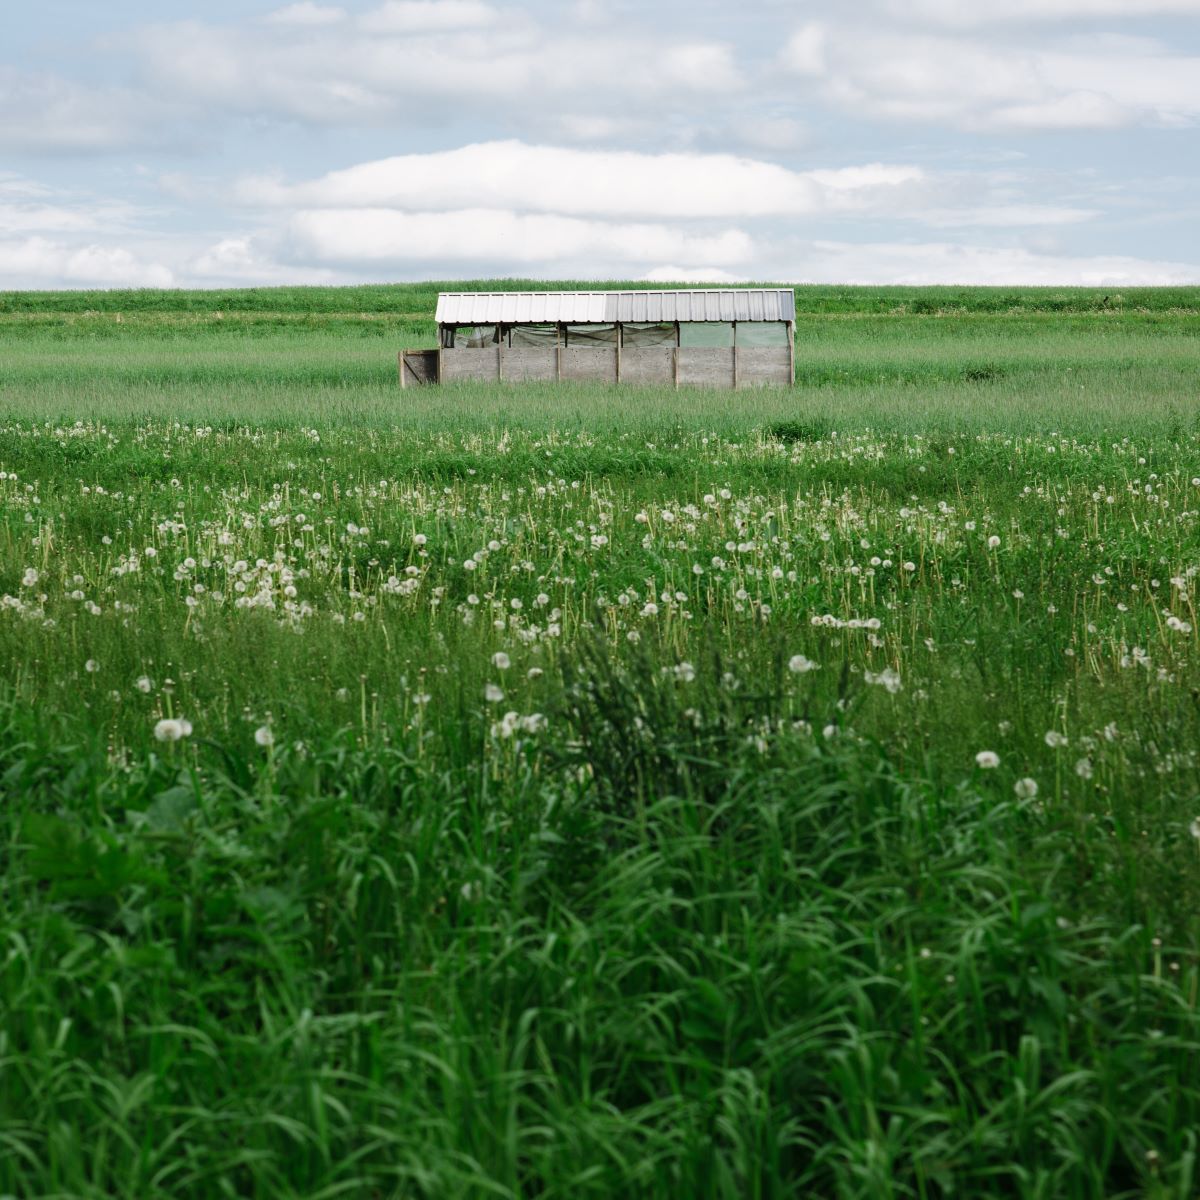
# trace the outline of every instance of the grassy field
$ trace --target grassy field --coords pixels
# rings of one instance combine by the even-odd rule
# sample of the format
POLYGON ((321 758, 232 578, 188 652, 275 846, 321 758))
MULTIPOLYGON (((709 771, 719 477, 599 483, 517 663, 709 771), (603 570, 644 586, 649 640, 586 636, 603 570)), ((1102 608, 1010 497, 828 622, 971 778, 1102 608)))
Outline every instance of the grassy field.
POLYGON ((21 1197, 839 1197, 1192 1197, 1200 1186, 1200 659, 1195 605, 1200 561, 1200 290, 799 289, 796 388, 736 394, 485 385, 398 391, 395 350, 432 343, 432 284, 397 288, 0 295, 0 1194, 21 1197))

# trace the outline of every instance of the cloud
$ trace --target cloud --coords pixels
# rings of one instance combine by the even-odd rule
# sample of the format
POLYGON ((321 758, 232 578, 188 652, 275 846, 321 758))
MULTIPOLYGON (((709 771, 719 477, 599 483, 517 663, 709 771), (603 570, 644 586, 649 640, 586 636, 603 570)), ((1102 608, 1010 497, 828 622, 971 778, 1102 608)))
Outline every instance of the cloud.
POLYGON ((519 9, 498 9, 480 0, 393 0, 357 15, 334 20, 335 9, 309 4, 290 5, 255 26, 187 21, 140 27, 111 43, 130 57, 146 91, 172 100, 213 110, 324 125, 450 120, 464 117, 492 121, 506 117, 549 124, 568 108, 597 118, 645 117, 647 103, 669 99, 714 105, 716 96, 745 86, 731 48, 722 42, 664 31, 648 37, 633 24, 587 30, 568 15, 541 23, 535 14, 519 9))
POLYGON ((17 240, 0 241, 0 285, 8 288, 51 287, 170 287, 175 281, 174 273, 161 263, 144 261, 125 247, 94 243, 77 246, 36 236, 17 240))
POLYGON ((309 0, 300 1, 269 13, 263 20, 268 24, 303 26, 310 27, 331 25, 345 20, 347 15, 343 8, 321 6, 309 0))
POLYGON ((243 179, 234 193, 243 203, 313 207, 358 207, 443 210, 479 206, 575 216, 691 218, 737 218, 860 211, 892 205, 899 190, 925 182, 925 172, 913 165, 869 164, 838 169, 797 172, 768 162, 722 154, 653 154, 561 148, 510 141, 475 144, 454 150, 392 157, 334 172, 309 182, 291 185, 265 178, 243 179))
POLYGON ((650 270, 640 277, 646 282, 695 284, 710 283, 726 285, 746 282, 746 277, 732 274, 722 269, 713 267, 686 268, 668 265, 650 270))
POLYGON ((335 283, 344 281, 334 272, 309 265, 298 267, 276 261, 265 244, 275 239, 247 236, 221 239, 187 262, 185 269, 188 280, 208 286, 250 286, 335 283))
POLYGON ((380 7, 363 15, 357 23, 360 28, 371 33, 399 34, 426 33, 433 31, 454 30, 491 25, 502 19, 500 13, 491 5, 474 0, 391 0, 380 7))
POLYGON ((919 216, 923 223, 936 227, 979 227, 1002 228, 1053 226, 1081 223, 1098 216, 1098 210, 1033 204, 1009 204, 1005 205, 983 205, 953 209, 928 209, 919 216))
POLYGON ((722 266, 744 261, 752 255, 753 243, 746 234, 734 228, 713 234, 698 234, 659 224, 615 224, 560 216, 526 215, 492 209, 407 213, 389 209, 321 210, 298 211, 288 223, 288 244, 294 257, 322 262, 387 264, 428 262, 512 265, 523 269, 536 264, 574 262, 610 264, 618 275, 620 265, 667 261, 708 262, 722 266))
POLYGON ((1200 264, 1151 260, 1119 255, 1073 256, 1034 253, 1028 249, 951 243, 856 243, 818 240, 794 255, 784 277, 792 281, 873 285, 904 284, 922 286, 967 284, 1007 286, 1092 286, 1096 287, 1179 286, 1200 284, 1200 264))
POLYGON ((810 23, 800 28, 779 54, 781 68, 814 82, 827 100, 868 117, 943 123, 971 130, 1114 129, 1133 124, 1188 125, 1200 120, 1200 56, 1177 55, 1146 39, 1102 38, 1047 45, 853 25, 810 23))
POLYGON ((972 26, 1009 23, 1071 21, 1103 19, 1123 20, 1159 16, 1200 16, 1200 0, 1006 0, 1003 4, 983 3, 978 0, 886 0, 884 8, 899 19, 924 21, 956 26, 972 26))
POLYGON ((157 143, 155 121, 144 101, 128 89, 91 87, 47 73, 31 73, 0 64, 0 148, 29 154, 94 153, 157 143))

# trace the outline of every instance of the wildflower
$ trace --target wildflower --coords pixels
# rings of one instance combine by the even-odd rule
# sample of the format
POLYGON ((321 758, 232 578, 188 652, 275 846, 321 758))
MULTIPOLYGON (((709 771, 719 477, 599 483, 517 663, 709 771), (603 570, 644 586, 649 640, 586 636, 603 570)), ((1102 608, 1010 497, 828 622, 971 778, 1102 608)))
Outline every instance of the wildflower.
POLYGON ((1001 540, 998 535, 991 535, 988 539, 987 545, 991 550, 999 547, 1001 540))
POLYGON ((153 682, 148 676, 144 675, 138 678, 135 682, 135 687, 144 694, 148 694, 153 688, 153 682))
POLYGON ((485 699, 488 703, 500 703, 504 698, 504 694, 501 688, 492 683, 488 683, 485 687, 484 693, 485 699))
POLYGON ((158 721, 153 729, 156 740, 163 742, 176 742, 192 733, 192 724, 184 718, 165 718, 158 721))
POLYGON ((1077 761, 1074 769, 1077 776, 1084 780, 1090 780, 1093 776, 1093 765, 1090 758, 1084 757, 1077 761))
POLYGON ((975 760, 978 766, 982 769, 993 769, 999 766, 1000 760, 999 756, 995 752, 986 750, 976 753, 975 760))
POLYGON ((799 674, 804 673, 818 668, 818 664, 811 660, 802 654, 798 654, 791 657, 788 663, 788 668, 791 672, 799 674))
POLYGON ((499 671, 507 670, 511 665, 511 661, 508 655, 501 651, 496 653, 492 657, 492 663, 499 671))
POLYGON ((675 678, 681 682, 688 683, 694 681, 696 674, 694 666, 688 662, 680 662, 674 669, 675 678))
POLYGON ((1032 778, 1027 777, 1019 780, 1014 784, 1014 792, 1019 799, 1033 799, 1038 793, 1038 783, 1032 778))
POLYGON ((1200 841, 1200 817, 1196 817, 1191 822, 1189 826, 1189 832, 1192 837, 1200 841))
POLYGON ((427 536, 419 533, 414 535, 413 540, 414 544, 419 547, 425 546, 427 542, 427 536))
POLYGON ((1044 738, 1045 744, 1052 749, 1056 749, 1064 747, 1068 744, 1068 740, 1066 736, 1058 731, 1054 730, 1050 730, 1045 733, 1044 738))
POLYGON ((99 662, 94 659, 88 659, 85 663, 85 671, 90 674, 93 674, 99 671, 99 662))
POLYGON ((268 748, 274 744, 274 735, 269 725, 262 725, 254 732, 254 739, 257 745, 261 747, 268 748))
POLYGON ((39 579, 39 572, 34 568, 31 567, 26 569, 22 577, 22 586, 29 588, 34 587, 37 583, 39 579))
POLYGON ((876 673, 864 670, 863 677, 865 682, 870 685, 882 686, 891 694, 897 694, 902 688, 901 676, 893 669, 889 667, 880 672, 876 673))

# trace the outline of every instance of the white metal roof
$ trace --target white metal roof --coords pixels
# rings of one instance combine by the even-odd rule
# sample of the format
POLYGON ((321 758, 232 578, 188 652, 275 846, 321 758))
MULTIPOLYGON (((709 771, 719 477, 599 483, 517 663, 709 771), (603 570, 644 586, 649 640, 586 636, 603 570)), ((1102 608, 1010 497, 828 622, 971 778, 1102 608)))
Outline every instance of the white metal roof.
POLYGON ((794 319, 794 292, 790 289, 694 289, 663 291, 539 292, 439 293, 435 319, 439 324, 546 323, 563 322, 573 324, 627 322, 756 321, 789 321, 794 319))

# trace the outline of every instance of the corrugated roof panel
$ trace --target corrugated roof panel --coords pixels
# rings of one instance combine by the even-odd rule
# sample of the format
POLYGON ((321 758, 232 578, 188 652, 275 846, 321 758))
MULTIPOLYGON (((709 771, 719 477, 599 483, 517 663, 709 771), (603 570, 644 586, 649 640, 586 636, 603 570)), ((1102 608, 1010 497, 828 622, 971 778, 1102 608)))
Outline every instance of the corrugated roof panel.
POLYGON ((560 322, 574 324, 610 323, 616 321, 642 322, 701 321, 793 321, 795 305, 792 289, 728 288, 609 292, 562 292, 440 293, 435 318, 440 324, 539 323, 560 322))

